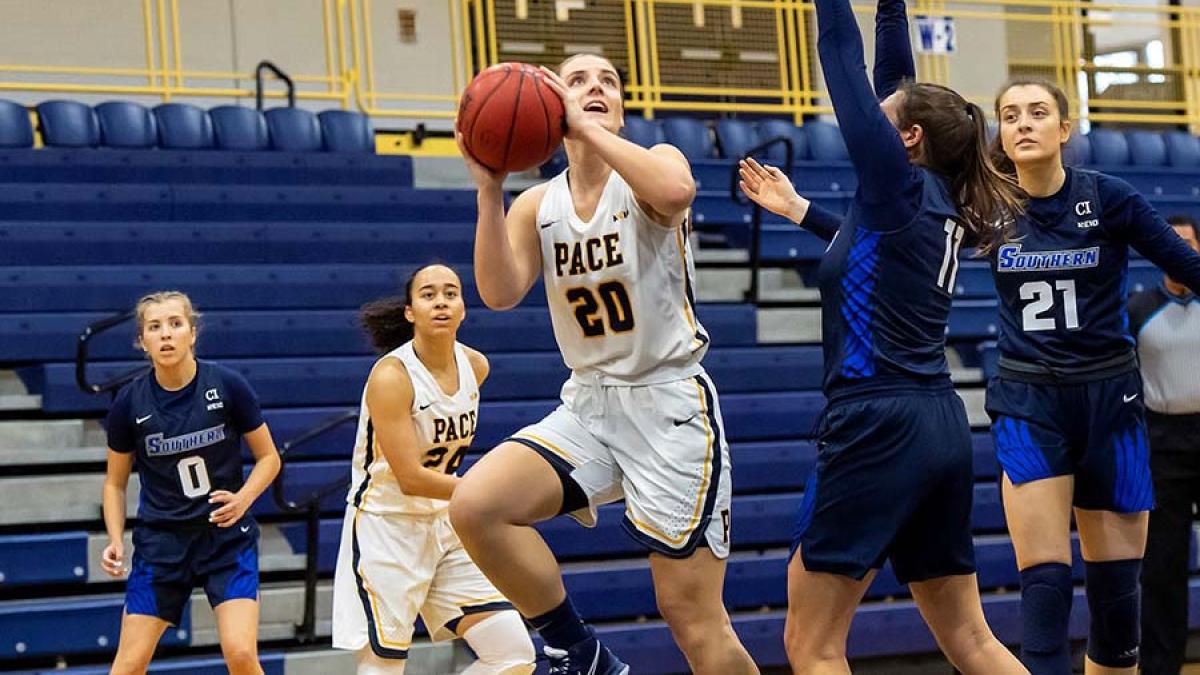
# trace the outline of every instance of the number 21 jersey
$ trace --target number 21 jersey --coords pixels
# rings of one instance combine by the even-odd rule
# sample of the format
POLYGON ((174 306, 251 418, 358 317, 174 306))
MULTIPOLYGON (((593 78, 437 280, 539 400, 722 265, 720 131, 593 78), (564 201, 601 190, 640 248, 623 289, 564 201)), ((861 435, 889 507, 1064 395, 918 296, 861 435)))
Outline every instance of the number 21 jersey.
POLYGON ((543 260, 543 274, 555 337, 566 365, 576 374, 618 384, 654 384, 687 378, 700 371, 699 363, 710 341, 694 312, 694 265, 688 244, 687 222, 677 228, 660 225, 640 207, 630 187, 616 171, 611 172, 591 220, 585 221, 578 216, 571 195, 567 171, 550 180, 536 218, 543 260))
MULTIPOLYGON (((477 418, 479 393, 478 384, 465 349, 456 342, 454 347, 458 375, 457 392, 447 395, 417 355, 411 341, 383 356, 380 360, 395 358, 403 362, 413 386, 412 421, 422 465, 428 469, 452 474, 457 471, 474 438, 477 418)), ((450 503, 445 500, 405 495, 380 448, 373 419, 368 406, 364 387, 358 428, 352 462, 352 480, 347 499, 348 503, 363 511, 384 514, 429 515, 444 511, 450 503)))

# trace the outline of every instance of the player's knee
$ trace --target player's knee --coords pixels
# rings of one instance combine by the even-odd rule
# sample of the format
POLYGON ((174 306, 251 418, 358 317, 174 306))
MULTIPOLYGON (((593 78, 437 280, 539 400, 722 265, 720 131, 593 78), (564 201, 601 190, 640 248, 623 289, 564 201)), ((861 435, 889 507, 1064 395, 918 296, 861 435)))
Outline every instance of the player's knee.
POLYGON ((971 662, 975 656, 988 647, 995 639, 988 626, 983 621, 979 620, 945 630, 937 631, 937 639, 940 647, 952 663, 959 664, 971 662))
POLYGON ((472 537, 485 532, 496 521, 496 511, 492 508, 493 504, 486 491, 465 481, 455 490, 450 502, 449 511, 450 520, 455 531, 462 537, 472 537))
POLYGON ((825 635, 809 623, 789 617, 785 624, 784 637, 785 649, 790 662, 797 664, 811 664, 827 661, 837 661, 845 658, 845 642, 825 635))
POLYGON ((1087 654, 1096 665, 1115 668, 1125 668, 1137 665, 1140 636, 1140 589, 1139 578, 1142 561, 1138 559, 1097 562, 1085 562, 1087 581, 1087 594, 1091 620, 1087 654))
POLYGON ((110 675, 140 675, 146 673, 150 661, 150 657, 143 658, 137 657, 131 657, 130 655, 118 653, 113 662, 110 671, 110 675))
POLYGON ((467 630, 463 636, 477 656, 477 661, 462 675, 496 675, 519 672, 522 666, 532 666, 536 657, 526 626, 518 613, 512 610, 499 612, 479 622, 467 630))
POLYGON ((1068 648, 1068 631, 1073 592, 1070 567, 1062 563, 1044 563, 1020 570, 1022 594, 1022 613, 1023 623, 1022 646, 1023 651, 1035 654, 1051 654, 1068 648))
POLYGON ((231 673, 248 673, 257 672, 259 665, 256 644, 252 642, 239 640, 222 648, 223 657, 231 673))

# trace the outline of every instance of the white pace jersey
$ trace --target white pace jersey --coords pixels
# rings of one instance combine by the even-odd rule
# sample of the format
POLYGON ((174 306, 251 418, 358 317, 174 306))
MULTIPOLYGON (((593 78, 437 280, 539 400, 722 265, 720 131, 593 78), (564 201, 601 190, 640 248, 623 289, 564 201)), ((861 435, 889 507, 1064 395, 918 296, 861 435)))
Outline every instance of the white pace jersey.
MULTIPOLYGON (((458 372, 458 386, 455 395, 447 395, 417 356, 410 341, 379 359, 397 358, 403 363, 411 379, 414 394, 411 412, 423 467, 454 474, 461 464, 475 434, 479 395, 478 384, 465 349, 457 342, 454 347, 458 372)), ((428 515, 445 511, 449 501, 405 495, 380 449, 364 388, 358 428, 352 462, 352 482, 347 498, 348 503, 363 511, 382 514, 428 515)))
POLYGON ((539 206, 536 224, 541 243, 544 282, 556 339, 564 360, 576 377, 594 378, 619 384, 653 384, 691 377, 700 371, 699 364, 710 341, 694 312, 694 266, 686 233, 687 225, 666 228, 652 219, 639 205, 630 187, 616 171, 612 171, 591 220, 583 221, 575 211, 566 170, 550 181, 539 206))

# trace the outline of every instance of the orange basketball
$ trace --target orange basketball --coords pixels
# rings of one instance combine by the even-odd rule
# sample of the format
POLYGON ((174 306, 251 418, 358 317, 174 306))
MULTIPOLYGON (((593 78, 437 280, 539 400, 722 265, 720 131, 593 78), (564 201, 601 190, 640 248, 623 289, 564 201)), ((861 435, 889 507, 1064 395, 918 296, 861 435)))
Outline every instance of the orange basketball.
POLYGON ((546 83, 540 70, 534 66, 522 63, 501 63, 488 68, 477 75, 462 95, 455 127, 463 136, 466 149, 475 160, 491 170, 510 172, 523 171, 540 165, 552 155, 561 143, 564 129, 564 108, 558 94, 546 83))

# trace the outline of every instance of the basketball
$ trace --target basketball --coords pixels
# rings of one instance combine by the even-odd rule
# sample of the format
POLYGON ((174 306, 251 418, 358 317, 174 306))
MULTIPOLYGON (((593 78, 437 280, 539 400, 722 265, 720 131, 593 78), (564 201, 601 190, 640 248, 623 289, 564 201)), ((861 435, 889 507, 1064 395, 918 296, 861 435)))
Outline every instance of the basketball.
POLYGON ((465 147, 474 159, 493 171, 515 172, 527 170, 543 163, 555 152, 562 140, 564 124, 564 107, 558 95, 546 82, 540 70, 534 66, 522 63, 501 63, 488 68, 477 75, 462 94, 455 127, 463 136, 465 147))

